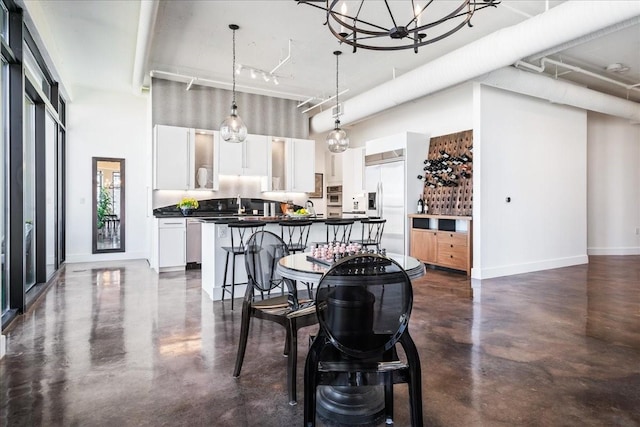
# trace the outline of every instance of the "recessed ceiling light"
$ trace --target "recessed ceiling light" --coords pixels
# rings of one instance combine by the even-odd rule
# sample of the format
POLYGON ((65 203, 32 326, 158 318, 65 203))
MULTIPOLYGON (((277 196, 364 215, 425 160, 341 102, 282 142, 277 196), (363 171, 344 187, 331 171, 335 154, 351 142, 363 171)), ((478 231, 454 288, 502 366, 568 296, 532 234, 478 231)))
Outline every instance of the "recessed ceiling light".
POLYGON ((611 63, 613 64, 609 64, 606 68, 606 71, 611 72, 619 73, 623 73, 629 71, 629 67, 623 64, 619 63, 611 63))

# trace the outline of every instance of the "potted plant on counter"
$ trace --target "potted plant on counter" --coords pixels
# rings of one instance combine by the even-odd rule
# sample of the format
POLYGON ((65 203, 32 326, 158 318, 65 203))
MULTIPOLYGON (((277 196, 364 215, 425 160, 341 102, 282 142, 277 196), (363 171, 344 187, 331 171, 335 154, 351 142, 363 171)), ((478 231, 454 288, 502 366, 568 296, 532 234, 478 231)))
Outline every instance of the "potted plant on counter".
POLYGON ((188 216, 192 214, 194 210, 198 208, 199 207, 199 203, 198 202, 195 198, 191 198, 185 197, 177 204, 177 206, 182 212, 183 216, 188 216))

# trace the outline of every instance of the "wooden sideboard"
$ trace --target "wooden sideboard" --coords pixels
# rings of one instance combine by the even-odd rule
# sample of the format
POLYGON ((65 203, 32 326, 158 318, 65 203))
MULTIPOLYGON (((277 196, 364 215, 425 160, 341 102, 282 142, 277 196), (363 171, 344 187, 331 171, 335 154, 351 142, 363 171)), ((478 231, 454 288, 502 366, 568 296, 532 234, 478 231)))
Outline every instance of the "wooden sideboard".
POLYGON ((472 218, 467 216, 432 215, 428 214, 410 214, 411 227, 410 238, 410 255, 428 264, 464 271, 470 276, 472 264, 472 218))

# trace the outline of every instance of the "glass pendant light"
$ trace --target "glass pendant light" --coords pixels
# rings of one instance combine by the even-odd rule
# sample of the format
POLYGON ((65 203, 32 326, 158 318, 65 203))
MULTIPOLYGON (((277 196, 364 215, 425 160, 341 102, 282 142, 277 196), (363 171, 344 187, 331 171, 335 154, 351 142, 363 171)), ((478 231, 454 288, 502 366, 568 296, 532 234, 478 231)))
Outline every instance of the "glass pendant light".
POLYGON ((247 128, 243 121, 237 113, 235 86, 236 85, 235 78, 236 72, 235 35, 235 31, 239 29, 239 25, 232 24, 228 26, 233 32, 233 64, 232 73, 233 79, 232 96, 233 96, 230 115, 223 121, 220 127, 220 133, 223 140, 234 143, 241 143, 246 139, 247 133, 247 128))
POLYGON ((341 51, 335 51, 333 52, 336 57, 336 117, 334 129, 327 135, 326 142, 329 151, 333 153, 343 153, 349 146, 349 140, 345 131, 340 128, 339 112, 338 89, 338 59, 341 54, 341 51))

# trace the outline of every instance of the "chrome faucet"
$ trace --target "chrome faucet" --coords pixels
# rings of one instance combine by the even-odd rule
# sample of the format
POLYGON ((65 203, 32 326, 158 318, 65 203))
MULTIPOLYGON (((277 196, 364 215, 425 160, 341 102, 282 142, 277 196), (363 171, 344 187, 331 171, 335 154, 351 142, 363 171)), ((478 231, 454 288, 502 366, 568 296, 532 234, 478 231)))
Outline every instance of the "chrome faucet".
POLYGON ((240 195, 238 195, 237 198, 238 211, 236 212, 239 214, 241 214, 243 210, 242 207, 242 203, 240 195))

